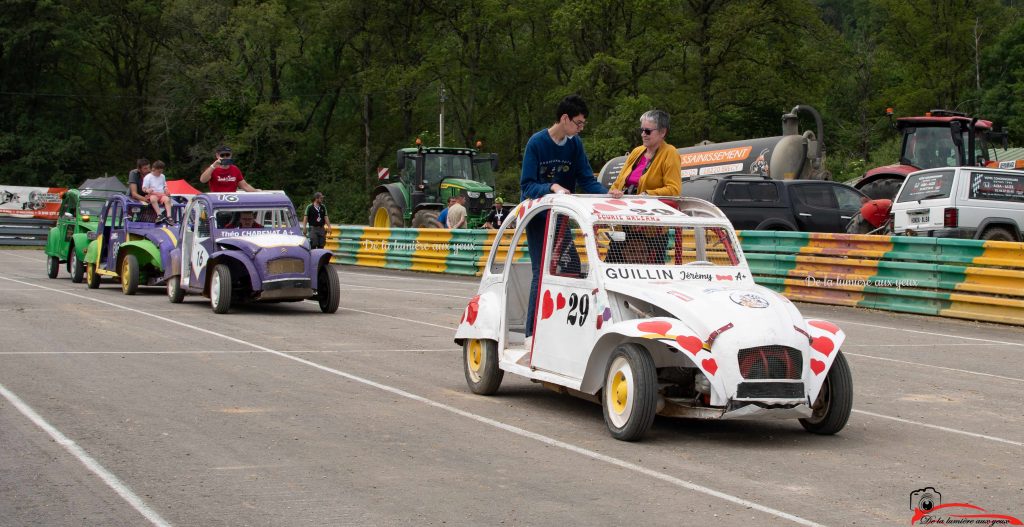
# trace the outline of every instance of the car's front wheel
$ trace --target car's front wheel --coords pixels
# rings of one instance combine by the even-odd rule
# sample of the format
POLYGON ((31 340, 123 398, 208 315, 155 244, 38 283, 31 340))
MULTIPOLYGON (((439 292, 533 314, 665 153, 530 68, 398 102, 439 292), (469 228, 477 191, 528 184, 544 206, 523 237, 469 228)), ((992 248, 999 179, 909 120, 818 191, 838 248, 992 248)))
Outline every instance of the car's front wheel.
POLYGON ((853 396, 852 377, 847 361, 841 351, 837 351, 837 355, 828 373, 815 402, 812 406, 813 413, 811 417, 799 420, 801 424, 807 431, 817 434, 828 435, 835 434, 845 427, 851 413, 853 396))
POLYGON ((90 263, 86 265, 86 277, 87 287, 91 289, 95 289, 99 287, 100 283, 100 277, 96 270, 96 264, 90 263))
POLYGON ((126 254, 121 263, 120 276, 122 291, 125 295, 133 295, 137 293, 139 282, 139 267, 137 258, 132 254, 126 254))
POLYGON ((640 440, 653 423, 657 409, 657 375, 653 360, 646 349, 636 344, 622 344, 615 349, 609 359, 605 374, 605 379, 601 397, 605 423, 614 438, 626 441, 640 440))
POLYGON ((317 299, 322 312, 327 313, 335 313, 339 307, 340 299, 340 282, 337 274, 329 264, 322 266, 318 274, 317 299))
POLYGON ((71 279, 73 283, 82 283, 85 269, 82 261, 77 257, 77 247, 71 246, 68 256, 68 270, 71 275, 71 279))
POLYGON ((180 285, 180 277, 177 275, 173 275, 167 281, 167 294, 171 303, 181 303, 185 295, 184 291, 180 285))
POLYGON ((497 392, 503 378, 503 371, 499 367, 498 362, 497 343, 492 340, 466 339, 463 344, 464 350, 464 371, 467 384, 472 392, 481 395, 491 395, 497 392))
POLYGON ((211 278, 210 291, 211 306, 214 312, 218 314, 223 314, 228 312, 230 308, 232 299, 231 278, 231 272, 227 265, 221 264, 217 264, 213 270, 213 274, 211 278))
POLYGON ((54 279, 58 276, 59 270, 59 259, 54 256, 47 256, 47 275, 50 279, 54 279))

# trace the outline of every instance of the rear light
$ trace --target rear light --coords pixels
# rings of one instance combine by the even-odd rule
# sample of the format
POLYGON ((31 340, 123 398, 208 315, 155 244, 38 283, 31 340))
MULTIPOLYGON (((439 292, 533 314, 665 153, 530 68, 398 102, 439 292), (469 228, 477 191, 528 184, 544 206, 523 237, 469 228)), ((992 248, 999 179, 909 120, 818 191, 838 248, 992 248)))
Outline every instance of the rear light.
POLYGON ((944 219, 943 226, 947 228, 953 228, 958 226, 958 208, 944 208, 944 219))

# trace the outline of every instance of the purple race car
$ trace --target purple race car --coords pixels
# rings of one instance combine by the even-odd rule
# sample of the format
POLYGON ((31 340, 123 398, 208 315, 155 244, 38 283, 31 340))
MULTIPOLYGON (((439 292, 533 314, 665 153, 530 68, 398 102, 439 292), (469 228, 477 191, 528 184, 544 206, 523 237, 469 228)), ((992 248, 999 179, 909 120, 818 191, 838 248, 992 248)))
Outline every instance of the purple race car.
POLYGON ((335 313, 341 296, 338 276, 330 266, 331 252, 323 249, 310 249, 308 241, 300 231, 295 210, 289 198, 282 192, 202 193, 193 199, 186 210, 179 230, 180 244, 171 254, 171 265, 167 266, 167 292, 171 302, 180 303, 187 292, 209 296, 214 313, 226 313, 234 301, 280 302, 316 299, 323 313, 335 313))

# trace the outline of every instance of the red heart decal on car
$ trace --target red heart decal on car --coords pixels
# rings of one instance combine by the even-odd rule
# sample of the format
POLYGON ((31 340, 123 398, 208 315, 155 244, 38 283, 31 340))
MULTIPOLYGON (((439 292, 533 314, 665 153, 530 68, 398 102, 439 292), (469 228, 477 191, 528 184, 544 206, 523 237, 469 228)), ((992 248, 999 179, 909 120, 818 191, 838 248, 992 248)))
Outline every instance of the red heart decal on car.
POLYGON ((551 295, 550 290, 544 292, 542 303, 542 320, 549 318, 552 314, 554 309, 554 302, 551 295))
POLYGON ((704 359, 701 363, 702 368, 710 375, 714 375, 717 370, 717 363, 713 357, 709 359, 704 359))
POLYGON ((827 356, 834 350, 834 342, 830 339, 826 337, 816 337, 812 340, 811 347, 814 349, 827 356))
POLYGON ((560 310, 565 307, 566 303, 566 300, 564 296, 560 293, 558 293, 556 300, 556 309, 560 310))
POLYGON ((817 375, 821 374, 825 367, 825 363, 821 361, 814 359, 810 359, 810 367, 813 372, 817 375))
POLYGON ((619 207, 617 207, 600 203, 594 204, 594 209, 604 212, 614 212, 619 210, 619 207))
POLYGON ((628 205, 625 201, 618 199, 611 199, 606 201, 606 203, 619 206, 628 206, 628 205))
POLYGON ((703 348, 703 342, 698 338, 694 336, 677 336, 675 340, 681 347, 696 356, 703 348))
POLYGON ((649 321, 640 323, 637 325, 637 329, 642 332, 659 334, 660 335, 665 335, 670 331, 672 326, 670 323, 662 321, 649 321))
POLYGON ((632 203, 637 204, 643 204, 648 203, 644 200, 632 200, 632 203))
POLYGON ((479 309, 479 295, 473 297, 469 303, 467 309, 466 321, 471 325, 475 324, 477 317, 479 309))
POLYGON ((833 334, 837 334, 840 330, 836 325, 830 322, 821 320, 813 320, 808 322, 809 325, 822 329, 829 332, 833 334))

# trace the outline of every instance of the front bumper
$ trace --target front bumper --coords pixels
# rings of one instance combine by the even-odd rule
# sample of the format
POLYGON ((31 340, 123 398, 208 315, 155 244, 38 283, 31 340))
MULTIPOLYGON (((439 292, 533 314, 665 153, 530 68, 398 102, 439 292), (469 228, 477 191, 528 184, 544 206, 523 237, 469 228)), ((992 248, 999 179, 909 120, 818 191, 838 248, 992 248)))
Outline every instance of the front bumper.
POLYGON ((894 228, 894 234, 899 235, 944 238, 972 239, 975 237, 976 229, 964 228, 951 228, 931 229, 909 228, 905 226, 902 228, 894 228))

